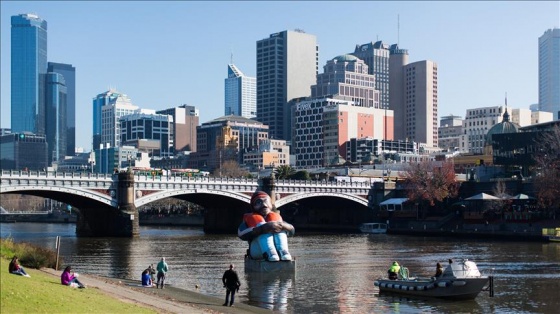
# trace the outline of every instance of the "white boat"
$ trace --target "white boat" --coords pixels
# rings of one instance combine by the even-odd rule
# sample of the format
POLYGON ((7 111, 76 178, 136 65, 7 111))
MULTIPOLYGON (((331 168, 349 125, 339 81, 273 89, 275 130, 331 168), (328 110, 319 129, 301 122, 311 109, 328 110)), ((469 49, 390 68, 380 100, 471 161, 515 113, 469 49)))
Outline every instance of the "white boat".
POLYGON ((492 298, 493 294, 493 276, 482 276, 475 263, 471 261, 465 260, 459 263, 454 262, 448 265, 441 276, 437 278, 412 278, 408 277, 408 270, 401 266, 398 280, 383 279, 379 279, 374 282, 374 285, 379 288, 379 292, 385 292, 415 296, 462 300, 476 298, 481 291, 489 291, 492 298))
POLYGON ((364 223, 359 226, 360 231, 363 233, 379 234, 386 233, 387 231, 387 224, 383 223, 364 223))
POLYGON ((543 238, 551 242, 560 242, 560 228, 543 228, 542 231, 543 238))

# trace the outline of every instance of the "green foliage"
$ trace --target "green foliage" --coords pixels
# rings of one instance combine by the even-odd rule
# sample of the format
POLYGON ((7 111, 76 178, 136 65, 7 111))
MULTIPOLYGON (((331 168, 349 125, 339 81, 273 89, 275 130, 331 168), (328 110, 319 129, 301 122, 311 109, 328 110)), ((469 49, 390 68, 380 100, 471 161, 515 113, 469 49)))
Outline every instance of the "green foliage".
MULTIPOLYGON (((25 270, 31 277, 29 278, 8 273, 8 260, 0 258, 0 313, 154 313, 155 311, 113 298, 96 289, 74 289, 60 284, 60 278, 37 270, 25 270)), ((86 286, 88 281, 83 281, 86 286)))
POLYGON ((280 165, 274 169, 274 174, 277 180, 278 179, 291 179, 292 177, 296 172, 294 168, 293 168, 289 165, 280 165))
POLYGON ((309 172, 305 170, 300 170, 302 171, 298 171, 294 174, 290 176, 290 179, 299 180, 311 180, 311 178, 309 172))
MULTIPOLYGON (((11 237, 4 239, 0 239, 0 253, 3 258, 10 259, 14 256, 18 256, 19 261, 22 266, 38 269, 42 267, 55 268, 56 260, 56 252, 52 250, 40 247, 27 243, 15 243, 11 237)), ((59 260, 59 266, 63 263, 61 257, 59 260)))

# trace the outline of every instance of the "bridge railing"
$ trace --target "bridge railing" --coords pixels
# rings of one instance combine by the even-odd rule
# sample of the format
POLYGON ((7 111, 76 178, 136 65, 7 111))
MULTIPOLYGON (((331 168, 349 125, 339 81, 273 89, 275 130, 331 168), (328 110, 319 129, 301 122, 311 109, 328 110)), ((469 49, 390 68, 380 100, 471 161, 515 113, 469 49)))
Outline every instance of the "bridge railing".
POLYGON ((113 178, 114 174, 95 173, 77 172, 68 172, 46 171, 25 171, 5 170, 1 170, 1 176, 4 177, 50 177, 73 178, 91 178, 104 179, 113 178))

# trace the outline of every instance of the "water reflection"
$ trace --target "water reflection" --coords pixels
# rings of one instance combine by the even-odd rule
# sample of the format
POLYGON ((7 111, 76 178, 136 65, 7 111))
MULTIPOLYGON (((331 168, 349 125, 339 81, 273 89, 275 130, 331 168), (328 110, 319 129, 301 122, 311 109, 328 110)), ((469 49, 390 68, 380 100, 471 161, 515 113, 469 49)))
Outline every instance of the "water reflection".
POLYGON ((230 263, 235 264, 242 283, 236 302, 252 304, 281 313, 527 313, 555 313, 560 305, 560 246, 556 243, 505 242, 431 237, 417 237, 382 235, 336 235, 298 234, 290 240, 290 251, 298 260, 296 273, 292 276, 256 276, 245 272, 243 256, 248 245, 233 235, 206 235, 200 229, 173 227, 140 227, 141 236, 136 239, 108 238, 76 238, 74 224, 33 224, 17 223, 0 225, 1 237, 11 236, 17 241, 26 241, 54 249, 55 237, 62 236, 61 256, 79 272, 139 280, 141 271, 164 256, 170 265, 169 282, 176 287, 193 290, 197 284, 199 293, 224 298, 224 290, 220 279, 230 263), (373 285, 373 281, 384 276, 391 262, 395 260, 407 267, 414 276, 430 276, 434 270, 435 263, 445 261, 450 258, 474 260, 482 272, 487 274, 493 271, 495 275, 495 297, 491 298, 484 291, 473 301, 448 302, 439 300, 421 300, 382 294, 373 285))
POLYGON ((292 293, 295 283, 295 272, 274 273, 245 272, 245 281, 247 284, 247 291, 249 302, 249 304, 272 310, 284 312, 287 310, 288 302, 289 299, 293 298, 293 293, 292 293))

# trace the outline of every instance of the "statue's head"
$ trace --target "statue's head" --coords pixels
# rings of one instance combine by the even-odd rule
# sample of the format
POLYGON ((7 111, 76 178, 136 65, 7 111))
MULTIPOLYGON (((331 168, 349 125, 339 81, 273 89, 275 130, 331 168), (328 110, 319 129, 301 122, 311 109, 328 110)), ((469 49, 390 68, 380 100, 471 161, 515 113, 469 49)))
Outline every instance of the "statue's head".
POLYGON ((263 191, 259 191, 255 193, 254 193, 252 197, 251 198, 251 210, 264 216, 266 216, 273 208, 273 207, 270 196, 265 192, 263 191))

